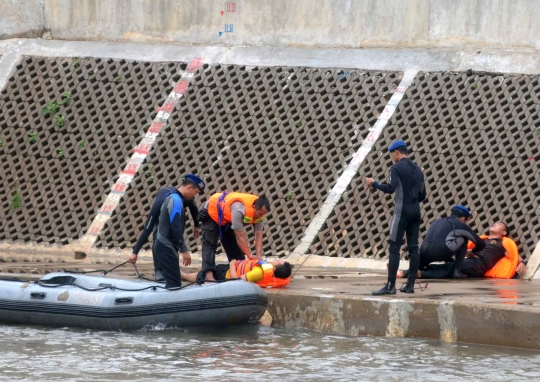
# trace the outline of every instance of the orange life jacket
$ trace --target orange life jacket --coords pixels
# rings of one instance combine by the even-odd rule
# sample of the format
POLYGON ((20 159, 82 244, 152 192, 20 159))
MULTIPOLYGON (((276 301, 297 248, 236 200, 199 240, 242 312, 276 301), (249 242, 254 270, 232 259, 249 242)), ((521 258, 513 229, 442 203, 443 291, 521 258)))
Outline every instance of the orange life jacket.
POLYGON ((237 262, 235 267, 237 275, 240 276, 244 275, 252 270, 256 266, 260 266, 263 271, 263 279, 255 284, 265 288, 273 288, 287 286, 290 282, 290 277, 286 278, 288 279, 276 278, 274 275, 274 266, 265 261, 251 260, 243 260, 237 262))
MULTIPOLYGON (((495 266, 484 274, 484 277, 507 279, 513 278, 520 260, 519 261, 518 249, 516 243, 511 239, 503 236, 502 244, 507 253, 508 253, 509 257, 504 257, 497 262, 495 266)), ((468 251, 475 247, 475 243, 469 242, 468 247, 468 251)), ((483 240, 487 239, 489 237, 487 235, 483 235, 479 237, 483 240)))
POLYGON ((259 198, 256 195, 233 192, 229 193, 223 192, 214 194, 210 197, 208 205, 208 214, 215 222, 222 226, 232 222, 231 205, 236 202, 241 202, 245 209, 245 214, 243 219, 243 223, 248 224, 255 224, 261 222, 264 218, 264 216, 255 220, 254 217, 254 210, 253 203, 259 198))

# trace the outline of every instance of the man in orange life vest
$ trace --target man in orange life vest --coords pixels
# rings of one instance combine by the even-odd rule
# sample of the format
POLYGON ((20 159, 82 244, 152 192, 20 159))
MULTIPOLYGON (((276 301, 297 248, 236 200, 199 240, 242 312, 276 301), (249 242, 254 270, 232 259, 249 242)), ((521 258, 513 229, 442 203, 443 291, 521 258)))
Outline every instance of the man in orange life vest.
MULTIPOLYGON (((292 267, 290 263, 280 259, 272 261, 246 260, 237 260, 233 259, 229 264, 218 264, 213 274, 215 280, 235 279, 238 278, 247 281, 260 284, 262 286, 282 286, 288 284, 292 271, 292 267)), ((181 272, 182 279, 191 282, 204 282, 206 279, 206 272, 202 271, 196 273, 191 273, 181 272)))
MULTIPOLYGON (((483 277, 485 273, 494 267, 501 258, 509 256, 502 244, 503 238, 509 234, 509 228, 504 222, 496 222, 489 228, 489 236, 484 240, 485 244, 481 251, 469 253, 469 256, 463 260, 462 271, 468 278, 479 278, 483 277)), ((418 271, 417 277, 424 279, 431 279, 448 278, 452 277, 454 267, 452 263, 444 264, 432 264, 418 271)))
POLYGON ((202 270, 206 275, 207 280, 215 280, 213 271, 216 271, 215 258, 218 242, 221 241, 229 261, 249 259, 262 260, 263 228, 263 219, 270 209, 270 204, 266 197, 249 194, 232 192, 221 192, 211 196, 208 202, 204 204, 199 213, 199 218, 201 222, 202 240, 202 270), (245 230, 248 225, 253 226, 255 233, 255 243, 256 251, 255 256, 252 255, 245 230))

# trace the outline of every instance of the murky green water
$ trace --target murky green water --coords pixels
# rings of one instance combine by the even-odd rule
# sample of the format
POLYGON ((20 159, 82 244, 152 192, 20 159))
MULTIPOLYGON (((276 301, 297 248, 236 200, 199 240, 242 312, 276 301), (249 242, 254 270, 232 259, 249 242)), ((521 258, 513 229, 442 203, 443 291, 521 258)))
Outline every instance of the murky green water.
POLYGON ((330 336, 312 332, 258 327, 248 327, 214 331, 146 330, 130 333, 14 326, 0 326, 0 379, 5 380, 48 381, 162 381, 185 380, 240 381, 284 380, 289 381, 323 380, 328 381, 465 381, 480 380, 503 381, 540 380, 540 352, 471 345, 448 345, 433 341, 363 337, 330 336))

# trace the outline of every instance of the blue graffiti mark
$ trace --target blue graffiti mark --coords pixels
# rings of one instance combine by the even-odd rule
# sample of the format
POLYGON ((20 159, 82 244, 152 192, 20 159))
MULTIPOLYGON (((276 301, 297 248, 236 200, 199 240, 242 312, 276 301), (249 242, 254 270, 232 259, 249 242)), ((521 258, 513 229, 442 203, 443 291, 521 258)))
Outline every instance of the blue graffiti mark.
POLYGON ((225 24, 225 32, 228 33, 233 33, 233 24, 225 24))
POLYGON ((348 71, 344 72, 337 78, 340 79, 341 79, 347 76, 350 72, 348 71))
POLYGON ((223 33, 224 32, 220 31, 218 32, 220 37, 221 37, 223 33))

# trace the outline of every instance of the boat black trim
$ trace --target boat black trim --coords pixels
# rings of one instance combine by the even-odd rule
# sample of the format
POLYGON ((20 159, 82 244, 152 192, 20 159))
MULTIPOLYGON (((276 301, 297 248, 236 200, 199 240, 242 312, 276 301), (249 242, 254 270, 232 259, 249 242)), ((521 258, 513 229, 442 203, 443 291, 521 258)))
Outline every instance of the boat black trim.
POLYGON ((147 305, 133 306, 124 306, 124 305, 109 307, 83 305, 58 302, 57 303, 38 301, 28 301, 0 299, 0 310, 4 310, 24 312, 91 317, 102 318, 113 318, 136 317, 189 312, 225 308, 232 308, 257 305, 266 307, 268 303, 268 299, 265 295, 255 294, 250 294, 231 297, 223 297, 147 305))

